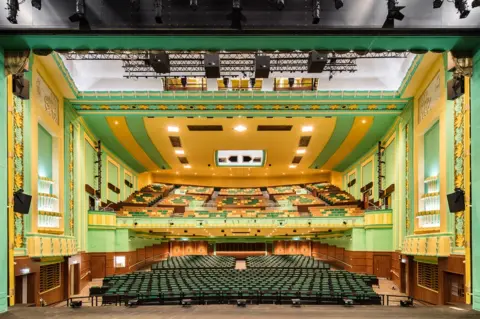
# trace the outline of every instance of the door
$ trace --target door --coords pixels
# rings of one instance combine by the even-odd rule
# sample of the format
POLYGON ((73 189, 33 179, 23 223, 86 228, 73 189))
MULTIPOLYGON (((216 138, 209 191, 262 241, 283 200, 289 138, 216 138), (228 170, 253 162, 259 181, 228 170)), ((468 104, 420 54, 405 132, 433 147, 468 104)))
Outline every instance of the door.
POLYGON ((449 273, 445 272, 445 303, 454 304, 465 304, 464 285, 464 276, 457 274, 449 273))
POLYGON ((401 265, 400 278, 400 292, 405 293, 406 293, 407 279, 407 275, 406 270, 407 266, 405 263, 401 262, 400 267, 401 265))
POLYGON ((91 256, 91 270, 92 278, 104 278, 106 273, 106 260, 105 256, 91 256))
POLYGON ((389 255, 374 255, 373 266, 374 275, 375 275, 380 278, 384 278, 391 279, 391 256, 389 255))

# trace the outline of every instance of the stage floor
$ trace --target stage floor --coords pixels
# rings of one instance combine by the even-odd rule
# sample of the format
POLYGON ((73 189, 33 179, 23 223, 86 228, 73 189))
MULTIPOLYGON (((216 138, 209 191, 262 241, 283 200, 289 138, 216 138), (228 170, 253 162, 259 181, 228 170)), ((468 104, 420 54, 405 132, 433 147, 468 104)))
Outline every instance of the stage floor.
POLYGON ((382 306, 356 306, 348 309, 342 306, 303 306, 299 308, 294 308, 290 306, 262 305, 249 305, 245 308, 240 308, 234 305, 209 305, 207 306, 193 306, 189 308, 183 308, 179 306, 141 306, 137 308, 126 308, 122 306, 87 307, 79 309, 72 309, 64 307, 50 307, 40 308, 12 307, 9 312, 0 316, 1 319, 32 318, 94 318, 98 319, 105 318, 139 318, 146 319, 150 318, 173 319, 249 319, 272 318, 278 319, 341 318, 433 318, 437 319, 448 318, 480 318, 480 313, 469 310, 456 310, 446 306, 435 307, 431 306, 422 306, 411 308, 390 307, 382 306))

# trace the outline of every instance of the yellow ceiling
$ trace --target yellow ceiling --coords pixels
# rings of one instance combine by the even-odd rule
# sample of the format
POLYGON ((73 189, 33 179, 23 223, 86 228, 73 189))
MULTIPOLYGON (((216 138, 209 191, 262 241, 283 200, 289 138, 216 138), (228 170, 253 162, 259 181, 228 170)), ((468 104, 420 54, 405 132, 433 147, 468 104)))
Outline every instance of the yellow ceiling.
POLYGON ((268 177, 296 175, 310 175, 319 174, 318 170, 308 168, 323 149, 330 138, 335 127, 336 118, 254 118, 236 117, 231 119, 225 118, 144 118, 145 127, 149 136, 153 143, 164 158, 171 165, 172 170, 161 172, 165 174, 186 176, 245 177, 268 177), (219 168, 215 167, 214 155, 216 150, 265 150, 267 155, 266 166, 261 168, 219 168), (192 168, 185 168, 179 161, 169 140, 169 136, 177 136, 181 137, 182 147, 192 168), (301 136, 311 136, 310 143, 300 163, 296 168, 288 168, 296 154, 301 136), (207 132, 189 131, 186 125, 223 125, 223 132, 207 132), (257 125, 292 125, 292 131, 258 132, 257 125), (167 132, 167 126, 176 126, 180 128, 178 133, 167 132), (301 128, 305 125, 313 126, 313 132, 303 133, 301 128), (243 125, 247 127, 246 131, 238 132, 233 129, 238 125, 243 125))

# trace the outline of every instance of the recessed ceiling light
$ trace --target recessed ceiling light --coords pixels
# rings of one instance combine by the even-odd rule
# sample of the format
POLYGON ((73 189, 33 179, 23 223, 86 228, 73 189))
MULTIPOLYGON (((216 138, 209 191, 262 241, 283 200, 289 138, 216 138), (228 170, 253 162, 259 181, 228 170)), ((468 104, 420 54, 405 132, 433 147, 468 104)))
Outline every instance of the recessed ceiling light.
POLYGON ((176 174, 177 175, 180 173, 177 171, 176 174))
POLYGON ((231 176, 233 176, 233 174, 228 174, 231 176))
POLYGON ((179 132, 179 127, 175 126, 168 126, 167 129, 168 132, 179 132))
POLYGON ((184 164, 184 168, 189 169, 191 168, 191 165, 190 164, 186 164, 185 166, 184 164))
POLYGON ((364 118, 362 121, 362 124, 365 124, 367 122, 364 118))
POLYGON ((302 128, 302 132, 312 132, 313 130, 313 126, 303 126, 302 128))
POLYGON ((289 165, 289 168, 296 168, 297 166, 293 164, 289 165))
POLYGON ((282 175, 285 175, 285 173, 282 173, 282 175))
POLYGON ((320 172, 324 172, 324 170, 320 170, 320 172))
POLYGON ((197 175, 196 171, 194 174, 195 175, 197 175))
POLYGON ((298 154, 305 154, 306 153, 306 149, 299 149, 295 152, 298 154))
POLYGON ((117 121, 114 122, 116 126, 117 125, 120 123, 117 121))
POLYGON ((234 131, 235 130, 238 132, 243 132, 247 130, 248 129, 244 126, 242 125, 238 125, 234 127, 234 131))
POLYGON ((175 152, 175 154, 180 155, 184 155, 185 153, 183 149, 176 149, 175 152))

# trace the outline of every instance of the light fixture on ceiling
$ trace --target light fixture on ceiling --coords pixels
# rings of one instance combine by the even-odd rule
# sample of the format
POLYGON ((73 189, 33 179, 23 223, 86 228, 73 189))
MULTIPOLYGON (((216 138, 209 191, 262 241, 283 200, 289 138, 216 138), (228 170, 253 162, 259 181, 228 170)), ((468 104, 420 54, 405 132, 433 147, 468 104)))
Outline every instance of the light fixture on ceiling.
POLYGON ((285 0, 277 0, 276 2, 276 6, 278 10, 283 10, 285 7, 285 0))
POLYGON ((42 1, 40 0, 32 0, 32 7, 37 8, 35 9, 41 10, 42 6, 42 1))
POLYGON ((405 8, 405 6, 398 6, 398 1, 396 0, 388 0, 387 4, 388 8, 388 12, 387 17, 384 24, 381 28, 394 28, 394 22, 395 20, 399 20, 399 21, 403 20, 405 16, 401 12, 401 10, 405 8))
POLYGON ((306 153, 306 149, 298 149, 296 152, 296 154, 305 154, 306 153))
POLYGON ((177 126, 168 126, 167 129, 168 132, 179 132, 179 127, 177 126))
POLYGON ((192 11, 196 11, 198 8, 198 0, 190 0, 190 7, 192 11))
POLYGON ((19 9, 19 0, 8 0, 7 5, 7 20, 12 24, 18 24, 17 17, 19 9))
POLYGON ((480 6, 480 0, 473 0, 471 6, 473 7, 471 8, 475 8, 479 6, 480 6))
POLYGON ((458 11, 460 15, 460 19, 464 19, 465 18, 469 15, 470 11, 468 5, 467 0, 456 0, 454 1, 455 7, 458 11))
POLYGON ((184 155, 185 153, 183 149, 176 149, 175 152, 175 154, 180 155, 184 155))
POLYGON ((334 0, 335 8, 338 10, 343 7, 344 4, 342 0, 334 0))
POLYGON ((139 12, 140 10, 140 0, 130 0, 132 12, 139 12))
POLYGON ((115 121, 114 124, 117 125, 120 123, 117 121, 115 121))
POLYGON ((434 0, 433 3, 433 8, 436 9, 440 8, 443 4, 443 1, 445 0, 434 0))
POLYGON ((89 29, 89 25, 86 16, 85 8, 86 10, 85 0, 76 0, 76 8, 75 13, 71 16, 69 18, 70 21, 74 23, 77 22, 79 23, 79 28, 84 30, 89 29))
POLYGON ((162 0, 154 0, 155 16, 155 20, 157 24, 162 24, 163 22, 162 16, 163 12, 163 5, 162 0))
POLYGON ((234 130, 238 132, 243 132, 247 130, 248 129, 244 126, 242 125, 238 125, 234 127, 234 130))
POLYGON ((189 164, 185 164, 184 167, 186 169, 190 169, 191 167, 191 165, 189 164))
POLYGON ((313 19, 312 20, 312 24, 319 24, 320 20, 320 13, 321 11, 320 0, 312 0, 312 15, 313 19))
POLYGON ((181 80, 181 84, 183 88, 186 88, 187 84, 187 79, 186 77, 182 77, 181 80))
POLYGON ((232 3, 232 12, 227 15, 227 19, 232 21, 231 22, 231 28, 236 29, 242 29, 242 22, 246 23, 247 19, 243 14, 242 11, 243 9, 241 4, 241 0, 233 0, 232 3))
POLYGON ((292 88, 294 86, 295 80, 294 78, 288 78, 288 82, 289 88, 292 88))
POLYGON ((288 166, 290 167, 288 168, 292 168, 292 169, 297 167, 297 165, 292 164, 288 166))
POLYGON ((313 126, 303 126, 302 128, 302 132, 312 132, 313 130, 313 126))
POLYGON ((225 77, 223 79, 223 83, 226 89, 227 87, 228 89, 229 83, 229 78, 225 77))
POLYGON ((366 119, 362 119, 361 123, 362 121, 362 124, 365 124, 367 122, 366 119))
POLYGON ((179 173, 180 172, 176 171, 176 175, 179 175, 179 173))
POLYGON ((282 174, 283 175, 285 175, 284 171, 282 174))
POLYGON ((256 83, 256 79, 254 78, 250 78, 250 82, 252 90, 254 88, 256 83))

